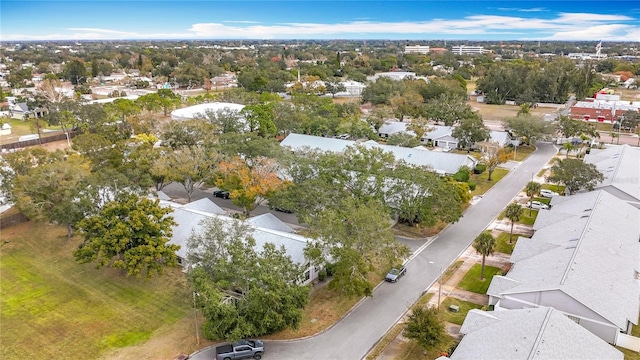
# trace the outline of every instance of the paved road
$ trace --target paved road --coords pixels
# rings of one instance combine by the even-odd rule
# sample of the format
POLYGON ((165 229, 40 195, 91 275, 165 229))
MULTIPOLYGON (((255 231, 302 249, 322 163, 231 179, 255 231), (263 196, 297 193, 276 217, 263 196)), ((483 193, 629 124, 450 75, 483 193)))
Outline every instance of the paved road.
MULTIPOLYGON (((332 328, 317 336, 307 339, 282 342, 267 341, 264 360, 306 359, 313 360, 348 360, 361 359, 418 298, 427 289, 434 283, 444 268, 448 267, 472 242, 474 238, 489 225, 499 213, 521 190, 532 177, 552 158, 556 151, 553 145, 540 143, 537 151, 501 180, 500 186, 492 189, 484 195, 483 199, 468 209, 461 220, 446 229, 423 251, 410 260, 407 265, 408 274, 396 284, 384 283, 375 289, 373 297, 365 299, 349 314, 332 328)), ((196 355, 191 359, 212 359, 214 355, 213 349, 207 349, 196 355)))

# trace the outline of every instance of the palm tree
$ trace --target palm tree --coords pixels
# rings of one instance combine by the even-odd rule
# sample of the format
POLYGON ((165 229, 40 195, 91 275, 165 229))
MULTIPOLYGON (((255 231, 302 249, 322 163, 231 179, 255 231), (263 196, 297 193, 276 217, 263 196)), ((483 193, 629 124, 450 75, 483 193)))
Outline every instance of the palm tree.
POLYGON ((568 142, 564 144, 563 145, 563 149, 566 150, 566 156, 569 157, 570 152, 574 151, 576 148, 573 143, 569 142, 568 142))
POLYGON ((484 274, 485 262, 486 256, 492 255, 495 249, 496 241, 494 237, 488 232, 484 232, 478 235, 474 241, 473 246, 476 251, 482 255, 481 281, 485 279, 484 274))
POLYGON ((512 202, 506 207, 505 212, 505 217, 509 219, 511 222, 511 228, 509 241, 510 245, 512 243, 512 239, 514 223, 517 221, 519 221, 521 216, 523 212, 523 209, 520 204, 516 203, 517 202, 512 202))
MULTIPOLYGON (((532 181, 531 181, 526 185, 525 190, 526 194, 529 198, 531 203, 533 201, 533 197, 539 193, 541 189, 541 185, 539 183, 532 181)), ((529 206, 529 216, 531 216, 531 206, 529 206)))

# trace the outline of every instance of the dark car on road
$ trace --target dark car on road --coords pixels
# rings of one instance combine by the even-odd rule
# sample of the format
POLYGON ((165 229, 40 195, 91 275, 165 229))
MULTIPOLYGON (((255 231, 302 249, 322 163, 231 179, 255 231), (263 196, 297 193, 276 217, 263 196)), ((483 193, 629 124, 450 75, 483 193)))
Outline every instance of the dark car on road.
POLYGON ((400 267, 395 267, 390 270, 385 277, 385 281, 390 282, 397 282, 400 278, 406 274, 406 267, 404 266, 398 266, 400 267))
POLYGON ((216 197, 225 199, 229 199, 230 198, 230 194, 229 191, 221 190, 217 190, 213 192, 213 196, 216 197))

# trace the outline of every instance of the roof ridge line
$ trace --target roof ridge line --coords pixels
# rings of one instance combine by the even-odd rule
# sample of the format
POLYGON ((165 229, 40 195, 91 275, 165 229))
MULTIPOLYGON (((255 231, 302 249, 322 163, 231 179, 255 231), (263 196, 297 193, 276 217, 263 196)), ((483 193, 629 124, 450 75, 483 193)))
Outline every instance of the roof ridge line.
MULTIPOLYGON (((621 167, 621 162, 626 149, 628 148, 628 144, 624 144, 619 146, 622 148, 617 159, 616 160, 616 166, 613 173, 611 177, 612 185, 613 183, 615 178, 621 167)), ((618 125, 621 126, 621 125, 622 124, 618 125)))
POLYGON ((550 319, 552 308, 547 308, 546 312, 545 317, 536 337, 536 339, 527 358, 528 360, 535 358, 536 352, 536 351, 542 340, 542 337, 545 331, 550 319))
MULTIPOLYGON (((580 235, 573 253, 568 263, 564 273, 560 281, 560 285, 564 285, 567 277, 571 269, 578 252, 583 242, 584 236, 587 230, 592 219, 593 212, 592 210, 588 217, 585 225, 580 235)), ((603 192, 599 191, 593 204, 592 209, 596 208, 598 204, 603 192)))

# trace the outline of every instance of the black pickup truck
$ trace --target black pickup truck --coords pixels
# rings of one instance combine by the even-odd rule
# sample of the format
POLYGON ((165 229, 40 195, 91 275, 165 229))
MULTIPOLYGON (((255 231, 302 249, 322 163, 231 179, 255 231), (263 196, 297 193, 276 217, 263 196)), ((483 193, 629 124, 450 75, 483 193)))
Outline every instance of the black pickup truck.
POLYGON ((262 341, 258 340, 241 340, 234 343, 216 347, 216 360, 229 360, 251 358, 259 360, 264 352, 264 345, 262 341))

